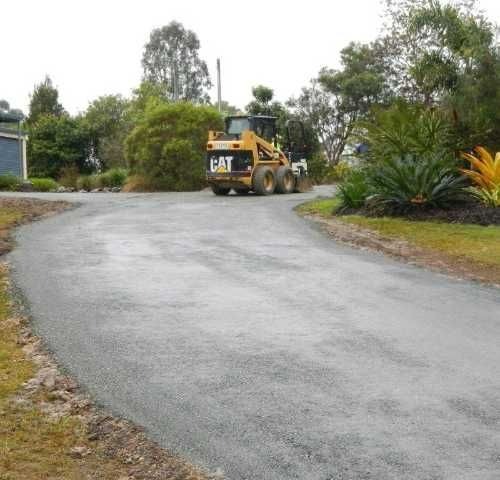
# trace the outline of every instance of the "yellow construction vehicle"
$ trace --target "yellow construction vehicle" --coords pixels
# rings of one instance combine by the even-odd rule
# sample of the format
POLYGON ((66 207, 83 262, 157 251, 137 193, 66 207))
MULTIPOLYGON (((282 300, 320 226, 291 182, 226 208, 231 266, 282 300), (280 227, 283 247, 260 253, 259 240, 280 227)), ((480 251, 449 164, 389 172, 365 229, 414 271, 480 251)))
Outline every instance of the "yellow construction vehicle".
POLYGON ((227 195, 232 189, 238 194, 254 193, 260 195, 269 195, 275 192, 284 194, 306 190, 309 186, 307 175, 307 167, 305 138, 303 123, 297 120, 288 121, 285 128, 282 147, 276 126, 277 117, 265 116, 230 116, 225 119, 225 132, 210 131, 207 145, 206 174, 207 181, 216 195, 227 195))

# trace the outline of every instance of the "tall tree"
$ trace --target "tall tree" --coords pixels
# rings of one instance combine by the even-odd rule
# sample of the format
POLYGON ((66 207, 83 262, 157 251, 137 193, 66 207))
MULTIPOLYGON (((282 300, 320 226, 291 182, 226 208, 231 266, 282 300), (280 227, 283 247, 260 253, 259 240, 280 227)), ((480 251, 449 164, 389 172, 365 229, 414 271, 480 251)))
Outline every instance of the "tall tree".
POLYGON ((39 118, 44 115, 53 115, 57 117, 62 115, 65 112, 62 106, 59 102, 59 94, 57 88, 54 87, 52 81, 49 76, 46 76, 44 80, 39 84, 35 85, 33 93, 31 96, 29 109, 28 122, 31 124, 36 123, 39 118))
POLYGON ((156 29, 151 32, 149 41, 145 46, 142 61, 145 80, 161 85, 170 100, 183 100, 204 103, 210 101, 207 91, 211 86, 207 65, 199 56, 200 43, 198 37, 193 31, 185 29, 181 23, 174 21, 167 25, 156 29))
POLYGON ((88 128, 92 135, 94 148, 94 153, 100 164, 100 168, 104 170, 111 167, 123 167, 126 165, 124 152, 124 141, 126 136, 132 128, 132 124, 129 112, 129 101, 120 95, 106 95, 94 100, 89 106, 83 118, 87 124, 88 128))
POLYGON ((92 160, 91 139, 86 123, 78 119, 73 119, 67 115, 57 116, 50 114, 40 116, 35 123, 29 123, 28 162, 30 176, 51 177, 58 179, 64 168, 72 167, 77 169, 81 173, 89 173, 96 167, 92 160))
POLYGON ((387 95, 383 72, 383 66, 380 62, 376 50, 373 45, 367 45, 352 43, 341 51, 342 68, 338 70, 324 68, 320 72, 318 78, 312 81, 309 87, 303 89, 301 95, 290 103, 300 117, 306 119, 315 130, 321 143, 329 163, 333 165, 339 161, 344 149, 357 121, 366 117, 372 105, 385 102, 387 95))

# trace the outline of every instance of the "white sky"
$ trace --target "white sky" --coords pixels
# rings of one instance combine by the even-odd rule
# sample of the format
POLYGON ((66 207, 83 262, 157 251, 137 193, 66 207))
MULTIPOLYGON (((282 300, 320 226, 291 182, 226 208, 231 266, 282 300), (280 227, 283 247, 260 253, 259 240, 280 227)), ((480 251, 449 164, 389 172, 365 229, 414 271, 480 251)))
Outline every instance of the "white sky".
MULTIPOLYGON (((252 85, 262 84, 272 87, 278 100, 285 100, 296 93, 324 66, 338 67, 339 51, 351 41, 369 41, 375 38, 380 28, 381 3, 377 0, 310 0, 306 1, 268 0, 222 0, 216 1, 170 0, 24 0, 20 1, 3 1, 0 10, 0 34, 2 38, 0 53, 0 97, 9 101, 12 108, 21 108, 26 112, 33 86, 49 74, 60 92, 60 100, 65 108, 73 114, 86 109, 89 102, 101 95, 119 93, 127 96, 140 81, 142 73, 141 62, 142 51, 152 29, 176 20, 197 33, 201 43, 201 57, 208 63, 214 84, 216 58, 221 57, 223 99, 242 108, 250 101, 252 85)), ((491 20, 500 23, 500 2, 496 0, 479 0, 491 20)), ((215 100, 215 88, 211 96, 215 100)))

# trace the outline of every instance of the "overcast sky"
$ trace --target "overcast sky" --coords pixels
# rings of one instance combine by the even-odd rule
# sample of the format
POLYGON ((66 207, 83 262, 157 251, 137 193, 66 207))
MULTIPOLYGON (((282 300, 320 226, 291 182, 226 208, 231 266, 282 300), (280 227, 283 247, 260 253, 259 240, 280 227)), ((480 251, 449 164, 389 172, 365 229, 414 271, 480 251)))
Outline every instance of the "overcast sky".
MULTIPOLYGON (((222 98, 242 108, 250 99, 252 85, 263 84, 274 88, 276 99, 285 100, 296 93, 324 66, 338 67, 339 51, 350 41, 369 41, 375 38, 380 28, 381 5, 379 0, 313 0, 297 2, 264 0, 243 1, 239 0, 200 1, 188 0, 120 0, 26 0, 2 2, 0 28, 3 46, 0 55, 0 97, 9 101, 12 108, 21 108, 26 112, 32 87, 48 74, 58 88, 63 106, 73 114, 86 109, 89 102, 101 95, 119 93, 127 96, 140 81, 142 51, 152 29, 176 20, 197 33, 201 43, 201 56, 208 64, 214 84, 216 57, 222 58, 222 98)), ((500 0, 480 0, 480 5, 492 20, 500 24, 500 0)))

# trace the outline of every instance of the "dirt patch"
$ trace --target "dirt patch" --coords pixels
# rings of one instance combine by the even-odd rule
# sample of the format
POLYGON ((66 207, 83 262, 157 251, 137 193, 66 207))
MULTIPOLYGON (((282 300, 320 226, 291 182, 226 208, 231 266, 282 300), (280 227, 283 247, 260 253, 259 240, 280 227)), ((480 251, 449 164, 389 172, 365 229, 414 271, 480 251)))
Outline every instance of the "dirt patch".
POLYGON ((333 237, 339 242, 353 246, 374 250, 400 260, 459 278, 478 281, 500 287, 500 272, 497 266, 480 265, 468 259, 454 256, 416 246, 404 240, 388 237, 368 229, 355 225, 345 223, 339 218, 326 218, 319 215, 308 215, 304 217, 319 223, 333 237))

